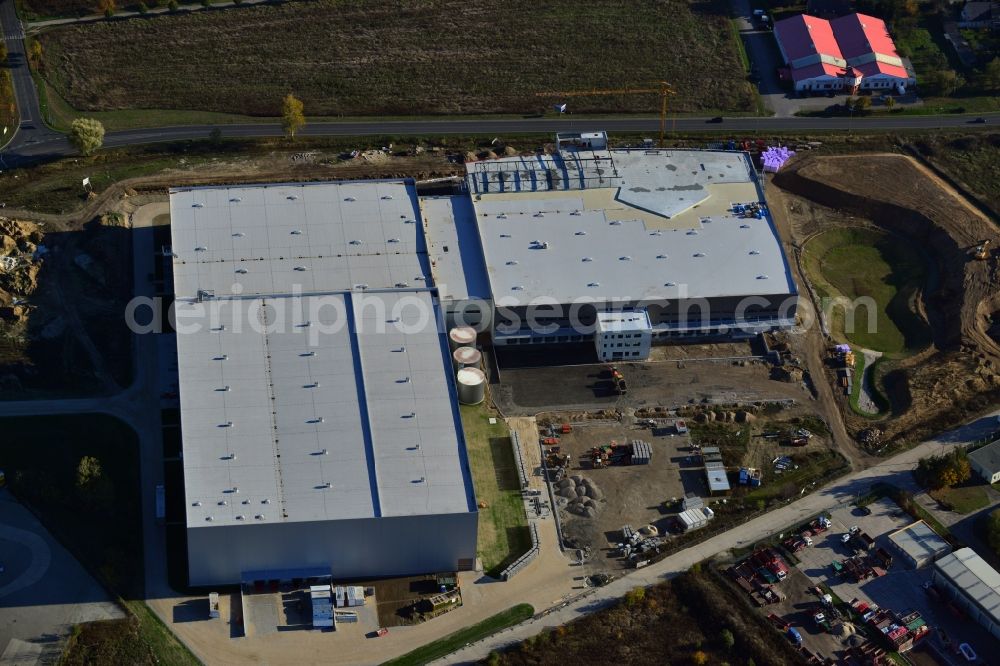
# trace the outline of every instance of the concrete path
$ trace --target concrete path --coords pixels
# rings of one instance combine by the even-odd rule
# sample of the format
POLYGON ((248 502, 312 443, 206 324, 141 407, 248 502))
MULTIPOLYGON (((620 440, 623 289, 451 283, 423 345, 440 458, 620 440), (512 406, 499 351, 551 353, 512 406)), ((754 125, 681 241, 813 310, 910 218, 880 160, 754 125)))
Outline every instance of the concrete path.
POLYGON ((609 606, 634 587, 652 585, 682 573, 696 563, 727 550, 753 543, 769 535, 796 524, 822 511, 849 504, 879 481, 891 483, 912 492, 918 490, 911 473, 919 458, 949 450, 959 443, 972 442, 995 430, 998 411, 955 430, 947 432, 912 449, 880 462, 870 468, 833 482, 808 496, 692 547, 679 552, 655 564, 621 578, 577 601, 563 605, 541 618, 532 620, 459 651, 435 663, 444 664, 459 664, 472 663, 486 658, 491 651, 508 647, 548 628, 568 623, 577 618, 609 606))
POLYGON ((854 379, 861 382, 858 397, 858 409, 866 414, 875 415, 879 414, 880 410, 874 397, 874 387, 873 383, 874 379, 873 367, 876 361, 883 356, 881 352, 864 349, 860 349, 864 359, 864 364, 862 377, 854 379))

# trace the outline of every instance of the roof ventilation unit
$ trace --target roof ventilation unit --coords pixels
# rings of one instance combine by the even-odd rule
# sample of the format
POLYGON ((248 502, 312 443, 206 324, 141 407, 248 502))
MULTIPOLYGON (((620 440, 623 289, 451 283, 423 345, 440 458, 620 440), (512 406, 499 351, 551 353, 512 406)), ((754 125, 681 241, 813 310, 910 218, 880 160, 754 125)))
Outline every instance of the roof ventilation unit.
POLYGON ((757 250, 751 250, 749 253, 749 255, 754 256, 756 256, 760 254, 761 253, 757 250))
POLYGON ((672 287, 676 286, 676 283, 672 281, 669 281, 663 284, 667 287, 672 287))
POLYGON ((241 238, 245 236, 245 233, 243 232, 235 232, 232 234, 232 238, 233 237, 241 238))
POLYGON ((656 255, 657 260, 658 259, 667 259, 668 257, 668 255, 664 254, 660 254, 656 255))
POLYGON ((399 283, 395 283, 395 287, 398 288, 405 288, 409 286, 410 285, 406 282, 397 282, 399 283))
POLYGON ((285 198, 288 200, 289 200, 293 201, 298 200, 299 197, 298 196, 293 194, 294 195, 289 195, 285 198))
POLYGON ((587 286, 592 288, 601 286, 599 282, 589 282, 587 286))
POLYGON ((290 230, 290 235, 302 235, 303 232, 301 230, 295 229, 291 231, 290 230))
POLYGON ((698 252, 693 254, 693 257, 700 258, 707 256, 702 252, 698 252))
POLYGON ((518 261, 516 260, 510 260, 506 262, 507 267, 508 266, 513 266, 518 265, 518 261))
POLYGON ((238 203, 242 201, 242 198, 240 197, 233 197, 228 200, 232 203, 238 203))
POLYGON ((384 195, 380 198, 383 200, 392 200, 393 197, 390 195, 384 195))
POLYGON ((581 231, 576 231, 575 234, 577 236, 586 236, 588 232, 584 230, 579 230, 581 231))
POLYGON ((628 255, 626 255, 619 257, 619 260, 622 261, 631 261, 632 259, 632 257, 628 255))
POLYGON ((243 268, 238 268, 234 270, 236 274, 247 274, 247 269, 243 268))
POLYGON ((305 272, 309 270, 308 267, 304 266, 296 266, 293 270, 300 272, 305 272))
POLYGON ((400 242, 400 239, 398 238, 389 238, 387 242, 395 244, 400 242))
POLYGON ((349 196, 344 199, 345 202, 354 202, 357 200, 353 197, 351 197, 349 196))
POLYGON ((583 257, 581 261, 584 262, 592 262, 593 260, 593 258, 588 256, 589 257, 583 257))
POLYGON ((761 274, 763 275, 758 275, 757 278, 759 280, 764 280, 769 279, 769 276, 765 274, 761 274))

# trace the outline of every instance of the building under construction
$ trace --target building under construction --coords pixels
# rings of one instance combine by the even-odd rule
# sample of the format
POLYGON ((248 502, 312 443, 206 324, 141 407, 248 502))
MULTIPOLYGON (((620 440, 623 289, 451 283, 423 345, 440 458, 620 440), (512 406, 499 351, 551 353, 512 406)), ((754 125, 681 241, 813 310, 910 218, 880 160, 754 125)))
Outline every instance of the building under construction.
POLYGON ((465 322, 490 331, 494 345, 591 343, 600 359, 642 360, 648 356, 650 343, 693 338, 743 337, 794 325, 797 291, 750 157, 744 152, 688 150, 609 149, 604 133, 559 135, 557 152, 468 163, 465 195, 420 201, 432 249, 440 228, 454 235, 459 252, 432 252, 432 265, 450 321, 464 315, 465 322))

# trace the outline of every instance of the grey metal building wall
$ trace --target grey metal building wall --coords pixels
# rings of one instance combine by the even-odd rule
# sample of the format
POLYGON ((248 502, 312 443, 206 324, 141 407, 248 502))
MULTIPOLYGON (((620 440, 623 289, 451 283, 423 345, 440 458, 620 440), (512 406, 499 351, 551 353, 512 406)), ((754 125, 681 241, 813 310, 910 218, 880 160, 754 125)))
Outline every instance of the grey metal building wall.
POLYGON ((239 584, 242 572, 328 567, 335 579, 370 578, 452 571, 459 569, 462 562, 475 562, 478 512, 426 515, 315 522, 297 522, 188 528, 189 581, 192 586, 239 584))

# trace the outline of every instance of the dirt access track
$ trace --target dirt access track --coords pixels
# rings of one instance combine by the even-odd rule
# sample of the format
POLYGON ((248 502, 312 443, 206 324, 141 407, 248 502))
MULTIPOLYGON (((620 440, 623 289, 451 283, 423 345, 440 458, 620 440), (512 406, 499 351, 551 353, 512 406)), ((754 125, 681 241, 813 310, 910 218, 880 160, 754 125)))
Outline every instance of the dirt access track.
MULTIPOLYGON (((797 260, 802 246, 811 235, 842 225, 870 225, 900 237, 901 241, 914 243, 928 258, 936 273, 916 307, 932 328, 932 346, 906 359, 893 361, 880 378, 891 405, 889 417, 880 424, 889 440, 905 437, 914 441, 962 419, 966 413, 980 411, 1000 395, 1000 344, 991 334, 989 317, 1000 309, 998 254, 983 262, 972 259, 970 249, 989 238, 995 248, 1000 240, 1000 231, 994 223, 926 168, 908 156, 889 154, 841 156, 807 156, 796 159, 774 177, 769 199, 784 236, 792 240, 792 253, 797 260)), ((849 430, 867 427, 871 422, 851 413, 844 403, 849 430)))

